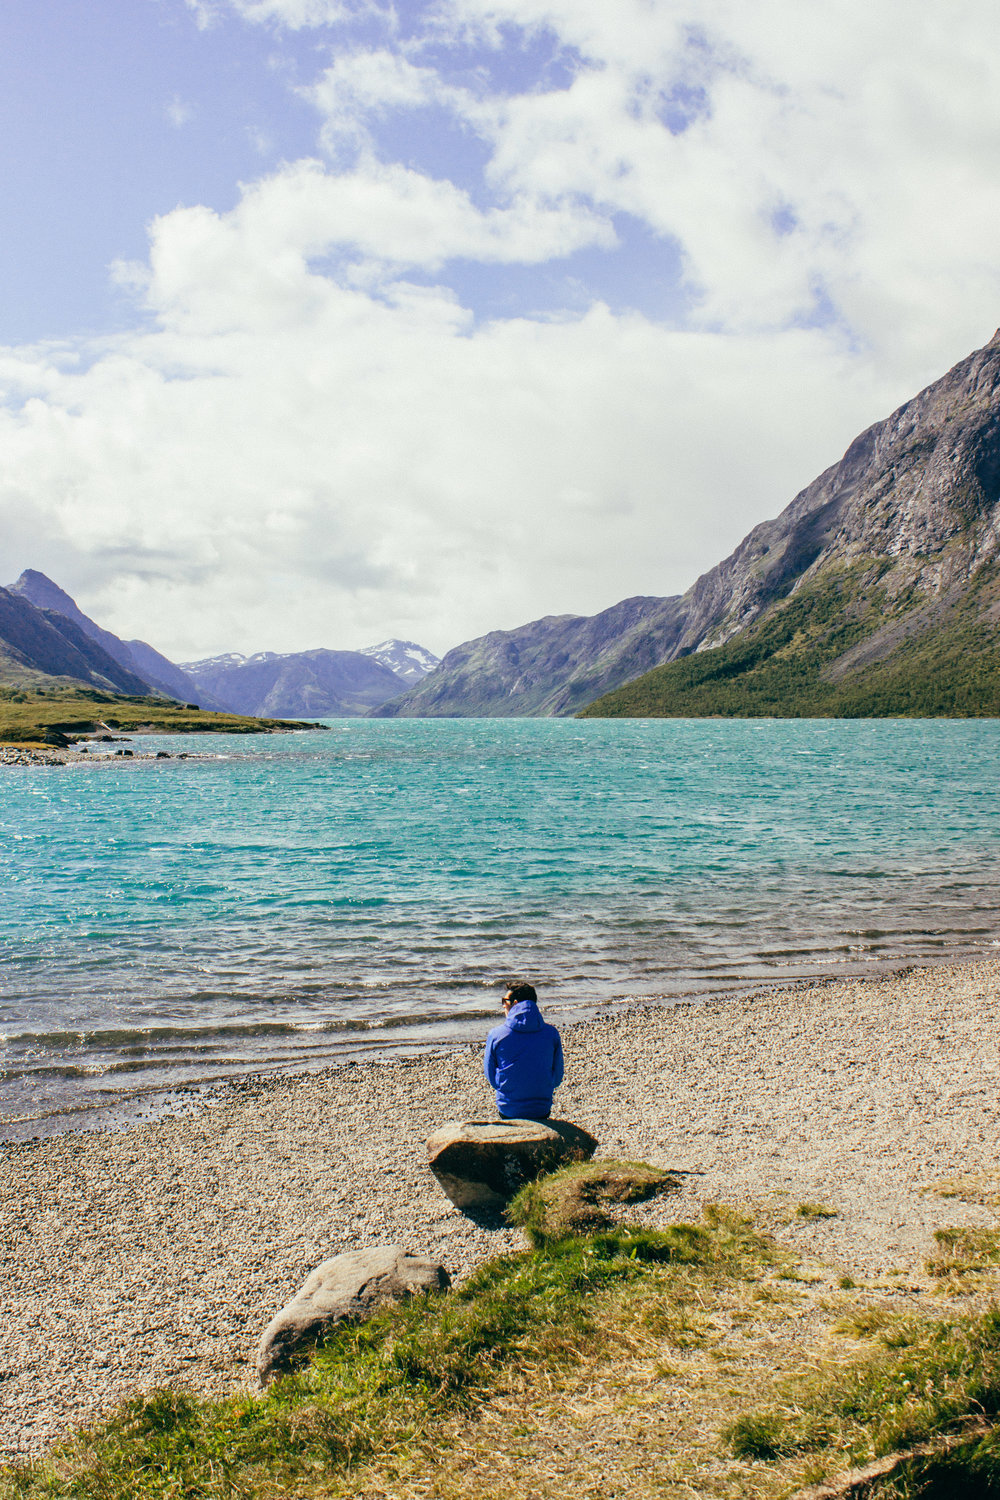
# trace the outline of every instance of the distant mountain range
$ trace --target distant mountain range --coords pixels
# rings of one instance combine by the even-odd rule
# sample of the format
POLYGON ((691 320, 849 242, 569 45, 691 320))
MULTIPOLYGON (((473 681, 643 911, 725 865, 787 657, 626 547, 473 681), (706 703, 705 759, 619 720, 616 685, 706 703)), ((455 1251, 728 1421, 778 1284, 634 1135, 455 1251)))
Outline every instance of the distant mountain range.
POLYGON ((260 653, 251 657, 232 655, 177 666, 142 640, 123 641, 91 620, 61 588, 43 574, 29 569, 13 584, 0 591, 0 681, 37 685, 51 679, 117 693, 160 696, 218 711, 272 718, 314 718, 359 715, 405 690, 438 663, 436 656, 412 642, 389 640, 357 652, 320 650, 286 654, 260 653))
POLYGON ((1000 330, 991 341, 851 444, 843 458, 802 491, 777 518, 755 527, 728 558, 705 574, 683 596, 630 598, 594 616, 552 616, 464 643, 439 660, 412 642, 389 640, 361 651, 234 654, 175 665, 141 641, 122 641, 90 620, 52 580, 30 570, 0 595, 0 681, 34 673, 122 693, 157 693, 234 713, 301 718, 370 714, 375 716, 658 715, 837 716, 1000 715, 1000 330))
MULTIPOLYGON (((81 611, 74 600, 43 573, 28 568, 7 590, 44 613, 59 631, 66 635, 65 621, 70 623, 89 641, 100 648, 136 685, 122 690, 134 693, 158 693, 184 702, 192 697, 195 685, 171 662, 142 640, 124 641, 98 625, 81 611)), ((207 701, 206 707, 221 709, 226 705, 207 701)))
POLYGON ((642 716, 761 715, 779 716, 1000 715, 1000 329, 992 340, 886 419, 860 434, 841 459, 799 494, 776 519, 758 525, 727 559, 701 577, 684 596, 629 599, 594 617, 552 616, 459 645, 415 689, 373 711, 379 716, 569 714, 642 716))
POLYGON ((224 703, 230 711, 261 716, 303 718, 358 716, 396 696, 436 665, 438 658, 413 643, 392 640, 361 651, 316 650, 284 654, 265 652, 249 656, 231 654, 183 664, 182 670, 204 696, 209 695, 224 703), (396 671, 390 664, 396 661, 403 670, 396 671))
POLYGON ((624 601, 595 616, 549 616, 509 631, 496 631, 450 650, 435 670, 403 696, 373 711, 378 717, 467 716, 544 716, 572 714, 593 701, 597 696, 633 678, 665 659, 675 634, 675 599, 639 596, 624 601))

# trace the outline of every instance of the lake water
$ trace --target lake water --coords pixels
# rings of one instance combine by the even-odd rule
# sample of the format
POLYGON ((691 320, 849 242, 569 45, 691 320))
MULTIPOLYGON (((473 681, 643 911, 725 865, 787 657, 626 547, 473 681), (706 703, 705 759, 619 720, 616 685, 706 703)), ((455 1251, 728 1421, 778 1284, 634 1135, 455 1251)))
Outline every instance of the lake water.
POLYGON ((686 997, 831 972, 852 973, 929 958, 995 955, 1000 941, 1000 724, 996 721, 801 721, 343 720, 315 732, 270 736, 134 737, 134 749, 192 752, 197 758, 53 768, 4 768, 0 780, 0 1032, 3 1036, 0 1135, 14 1138, 115 1120, 169 1090, 258 1071, 303 1070, 375 1048, 386 1054, 480 1037, 498 1018, 497 996, 510 977, 531 977, 553 1019, 632 997, 686 997))

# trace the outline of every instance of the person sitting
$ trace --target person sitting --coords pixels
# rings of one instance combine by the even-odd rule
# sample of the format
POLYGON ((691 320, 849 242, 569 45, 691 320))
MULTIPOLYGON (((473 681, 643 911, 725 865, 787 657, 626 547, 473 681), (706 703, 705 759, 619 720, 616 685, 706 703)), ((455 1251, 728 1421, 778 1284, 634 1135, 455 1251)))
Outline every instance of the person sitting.
POLYGON ((547 1120, 552 1110, 554 1091, 563 1079, 563 1054, 559 1030, 544 1021, 538 1007, 535 989, 530 984, 520 983, 509 987, 502 999, 505 1022, 488 1033, 484 1059, 484 1074, 496 1093, 497 1109, 502 1119, 547 1120))

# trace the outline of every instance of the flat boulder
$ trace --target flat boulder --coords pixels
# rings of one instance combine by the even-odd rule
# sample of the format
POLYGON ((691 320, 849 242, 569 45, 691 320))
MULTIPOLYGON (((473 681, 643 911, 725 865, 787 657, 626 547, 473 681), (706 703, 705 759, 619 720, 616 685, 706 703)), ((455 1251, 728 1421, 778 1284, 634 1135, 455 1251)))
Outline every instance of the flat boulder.
POLYGON ((397 1245, 372 1247, 339 1255, 326 1260, 313 1271, 292 1300, 271 1321, 261 1339, 257 1356, 257 1371, 263 1386, 307 1357, 313 1347, 341 1322, 365 1322, 382 1305, 403 1300, 414 1293, 443 1290, 450 1285, 450 1277, 442 1264, 410 1254, 397 1245))
POLYGON ((438 1129, 428 1140, 428 1165, 450 1201, 459 1209, 495 1211, 504 1205, 523 1184, 568 1163, 590 1160, 599 1143, 588 1131, 567 1121, 512 1120, 495 1122, 451 1122, 438 1129))

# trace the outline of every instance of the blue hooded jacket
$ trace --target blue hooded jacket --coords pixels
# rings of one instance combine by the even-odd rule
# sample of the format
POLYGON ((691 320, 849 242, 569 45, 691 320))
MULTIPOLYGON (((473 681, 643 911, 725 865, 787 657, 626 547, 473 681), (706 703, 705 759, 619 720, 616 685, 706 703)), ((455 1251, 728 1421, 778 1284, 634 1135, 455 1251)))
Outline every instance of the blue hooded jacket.
POLYGON ((551 1113, 554 1092, 563 1078, 563 1056, 560 1036, 556 1028, 544 1022, 536 1003, 526 999, 512 1006, 503 1024, 491 1030, 488 1035, 484 1060, 484 1072, 489 1083, 496 1090, 498 1111, 503 1119, 544 1119, 551 1113))

